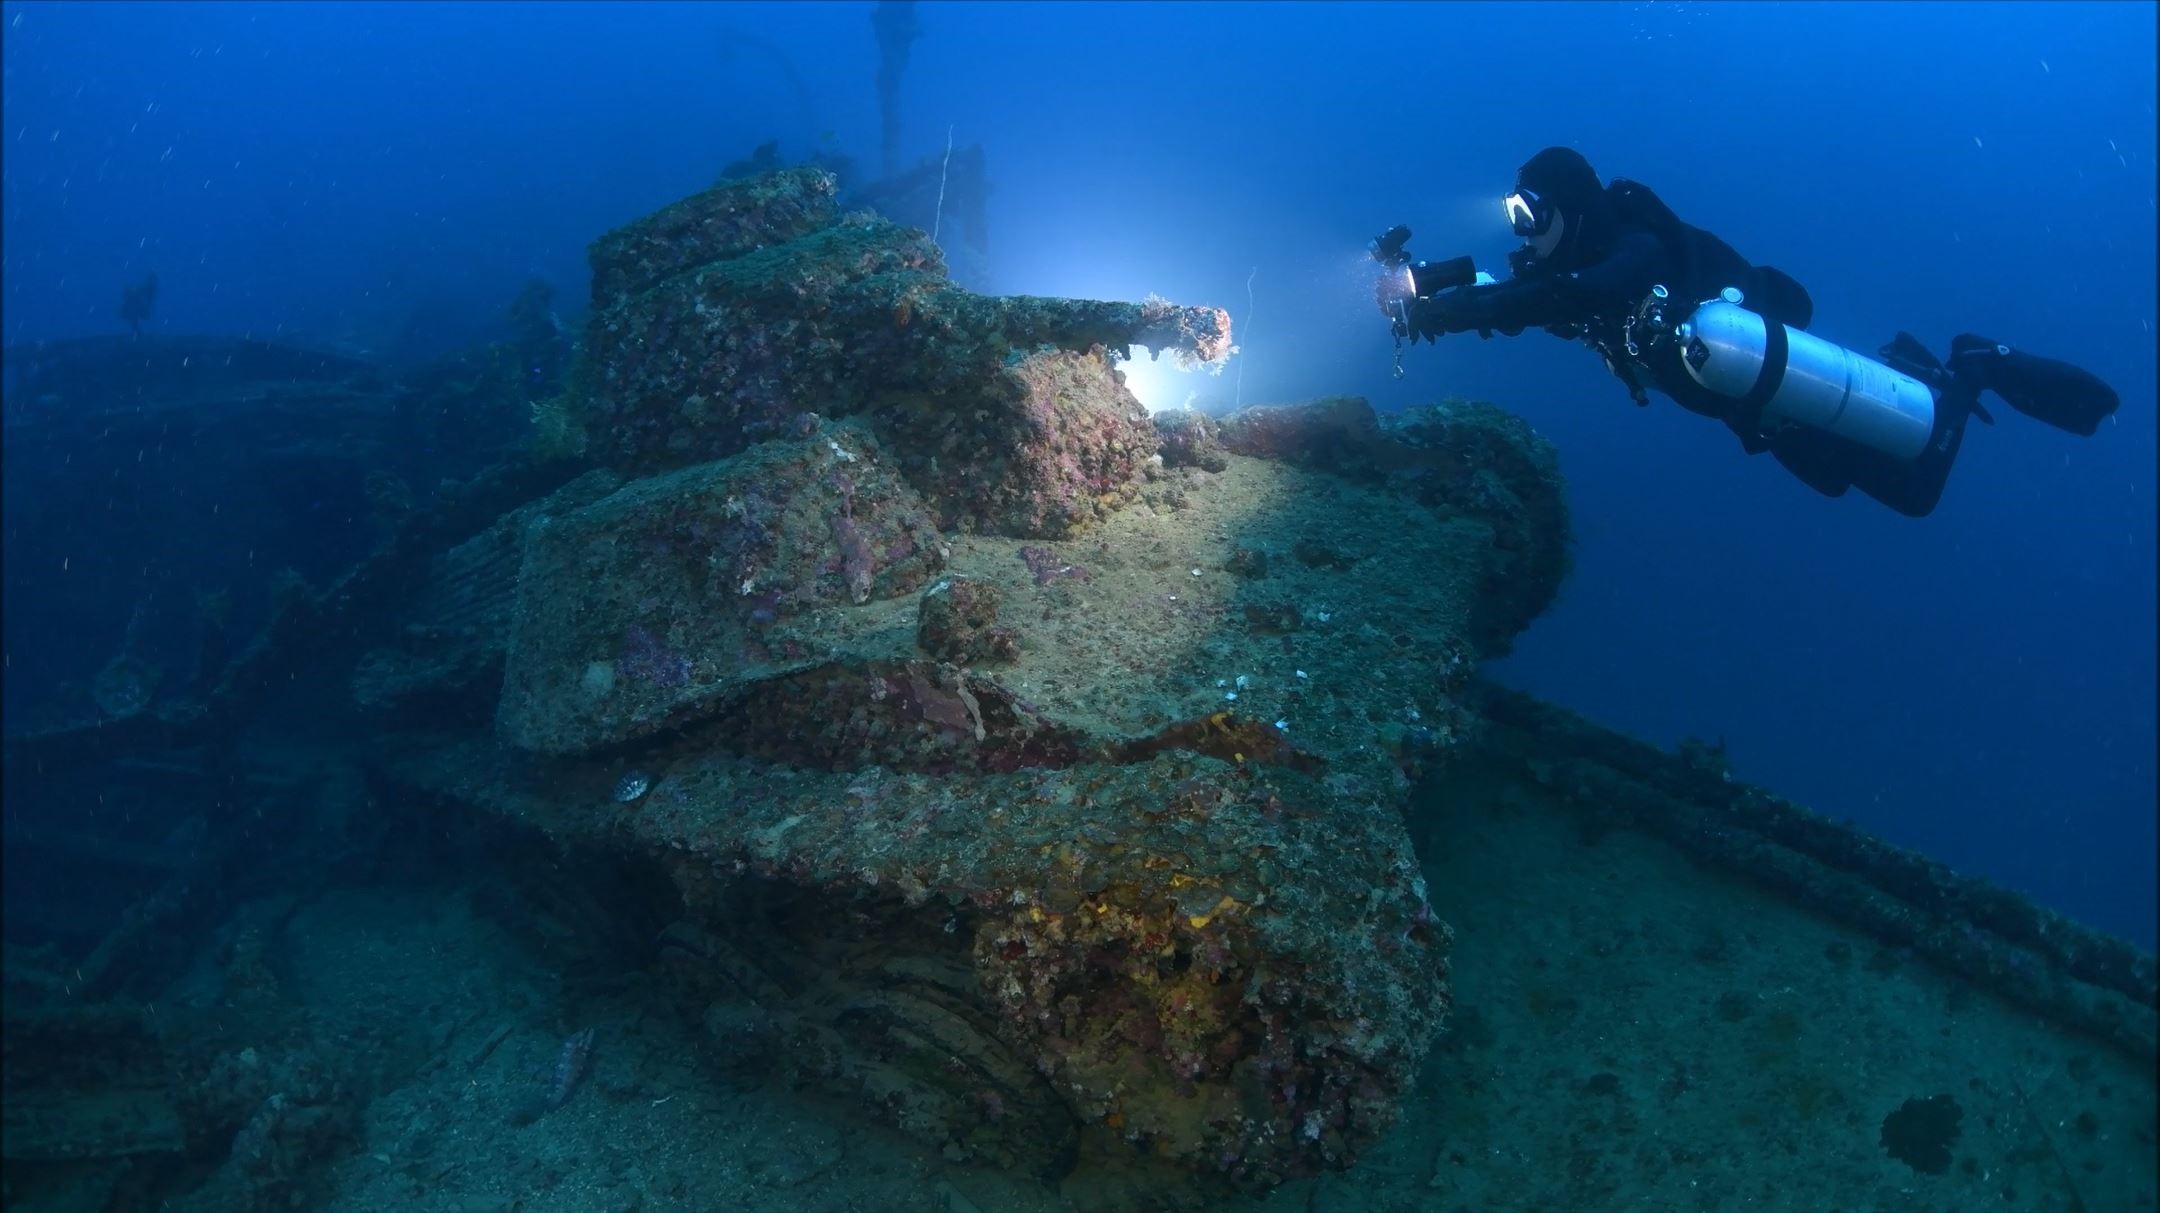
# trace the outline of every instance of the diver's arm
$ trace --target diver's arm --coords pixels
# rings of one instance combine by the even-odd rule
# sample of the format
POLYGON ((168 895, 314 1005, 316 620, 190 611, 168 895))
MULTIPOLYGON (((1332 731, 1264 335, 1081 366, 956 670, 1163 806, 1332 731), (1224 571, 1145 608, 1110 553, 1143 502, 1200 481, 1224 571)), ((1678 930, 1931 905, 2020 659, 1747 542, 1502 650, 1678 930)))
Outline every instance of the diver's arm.
POLYGON ((1664 264, 1663 246, 1647 232, 1631 232, 1604 258, 1580 271, 1518 278, 1492 285, 1463 287, 1421 301, 1411 315, 1413 329, 1428 337, 1468 331, 1519 333, 1522 329, 1584 322, 1613 307, 1627 305, 1649 292, 1664 264))

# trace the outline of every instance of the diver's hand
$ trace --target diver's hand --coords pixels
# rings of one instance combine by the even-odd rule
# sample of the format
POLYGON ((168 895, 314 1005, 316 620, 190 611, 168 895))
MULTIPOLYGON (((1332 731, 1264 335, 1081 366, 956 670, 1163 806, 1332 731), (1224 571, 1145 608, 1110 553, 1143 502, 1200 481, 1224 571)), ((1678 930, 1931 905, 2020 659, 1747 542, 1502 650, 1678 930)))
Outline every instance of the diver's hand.
POLYGON ((1481 324, 1477 304, 1481 301, 1477 287, 1462 287, 1418 300, 1412 308, 1410 318, 1413 334, 1434 340, 1442 336, 1479 329, 1489 329, 1489 324, 1481 324))
POLYGON ((1381 274, 1376 280, 1374 291, 1376 305, 1383 314, 1392 318, 1397 315, 1398 305, 1414 303, 1412 292, 1406 280, 1407 275, 1398 269, 1381 274))

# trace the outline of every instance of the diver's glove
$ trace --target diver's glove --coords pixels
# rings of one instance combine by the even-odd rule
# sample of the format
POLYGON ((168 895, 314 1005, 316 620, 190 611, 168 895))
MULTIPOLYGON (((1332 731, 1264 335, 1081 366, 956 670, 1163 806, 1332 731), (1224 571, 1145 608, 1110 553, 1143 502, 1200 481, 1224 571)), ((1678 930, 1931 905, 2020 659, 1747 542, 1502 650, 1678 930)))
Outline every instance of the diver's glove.
POLYGON ((1418 300, 1411 308, 1410 320, 1413 338, 1421 336, 1432 341, 1449 334, 1478 330, 1489 337, 1492 325, 1484 316, 1482 287, 1465 286, 1418 300))
POLYGON ((1536 249, 1526 244, 1510 252, 1507 259, 1512 277, 1519 279, 1537 276, 1547 272, 1548 264, 1538 256, 1536 249))

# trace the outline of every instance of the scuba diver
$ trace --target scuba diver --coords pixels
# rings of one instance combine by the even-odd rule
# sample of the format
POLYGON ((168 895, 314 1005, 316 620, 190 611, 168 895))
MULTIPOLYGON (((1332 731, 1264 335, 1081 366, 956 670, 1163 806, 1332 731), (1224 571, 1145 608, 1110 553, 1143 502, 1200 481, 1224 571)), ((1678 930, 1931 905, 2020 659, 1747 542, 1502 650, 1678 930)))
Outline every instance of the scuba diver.
POLYGON ((1991 390, 2015 409, 2068 432, 2089 436, 2120 403, 2114 390, 2082 369, 1970 334, 1954 337, 1946 364, 1903 332, 1873 360, 1807 334, 1814 306, 1804 287, 1777 268, 1754 266, 1718 237, 1682 221, 1645 186, 1622 178, 1605 187, 1584 156, 1552 146, 1525 162, 1503 209, 1523 245, 1508 257, 1512 276, 1503 283, 1475 270, 1469 259, 1413 263, 1405 251, 1409 230, 1399 226, 1372 242, 1370 252, 1392 271, 1382 277, 1375 298, 1395 322, 1400 375, 1400 342, 1469 331, 1514 336, 1533 326, 1593 346, 1639 405, 1647 405, 1646 384, 1693 412, 1725 422, 1750 455, 1765 451, 1815 491, 1835 498, 1853 487, 1904 515, 1923 518, 1936 507, 1971 416, 1993 425, 1978 395, 1991 390))

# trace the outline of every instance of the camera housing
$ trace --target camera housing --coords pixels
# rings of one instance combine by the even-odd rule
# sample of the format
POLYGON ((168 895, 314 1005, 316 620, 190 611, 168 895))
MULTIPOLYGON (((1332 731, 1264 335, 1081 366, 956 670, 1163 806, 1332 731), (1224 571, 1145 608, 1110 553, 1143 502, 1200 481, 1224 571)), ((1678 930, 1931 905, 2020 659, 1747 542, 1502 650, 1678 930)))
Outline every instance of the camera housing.
POLYGON ((1374 259, 1384 266, 1398 267, 1409 263, 1406 245, 1412 234, 1407 225, 1395 225, 1368 243, 1368 250, 1374 259))
POLYGON ((1413 298, 1424 299, 1442 291, 1475 284, 1479 276, 1472 257, 1462 256, 1437 262, 1414 260, 1406 249, 1412 233, 1408 226, 1397 224, 1368 243, 1368 251, 1375 261, 1390 269, 1406 271, 1405 286, 1413 298))

